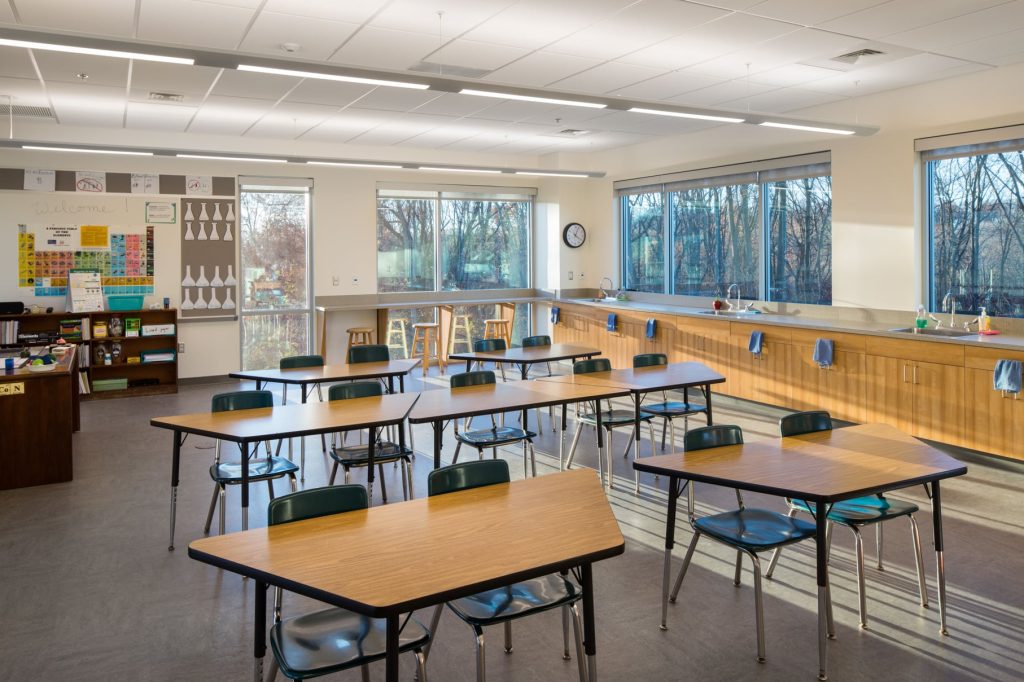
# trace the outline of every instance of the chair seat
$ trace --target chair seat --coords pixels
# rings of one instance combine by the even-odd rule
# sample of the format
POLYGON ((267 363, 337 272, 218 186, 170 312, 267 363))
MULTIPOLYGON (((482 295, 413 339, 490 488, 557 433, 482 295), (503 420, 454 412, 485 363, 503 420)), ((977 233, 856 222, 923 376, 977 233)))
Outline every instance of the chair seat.
POLYGON ((535 437, 538 434, 515 427, 502 427, 489 429, 477 430, 457 433, 456 437, 460 442, 476 447, 488 447, 504 445, 535 437))
MULTIPOLYGON (((635 423, 635 415, 633 411, 622 409, 614 409, 601 411, 602 425, 608 428, 635 423)), ((596 415, 592 413, 580 415, 579 421, 585 424, 592 425, 596 425, 596 415)), ((652 420, 654 415, 646 415, 641 412, 640 421, 645 422, 652 420)))
POLYGON ((706 405, 696 404, 678 401, 669 401, 667 402, 655 403, 641 406, 641 413, 661 417, 671 417, 688 415, 706 412, 706 405))
POLYGON ((747 508, 703 517, 695 521, 694 525, 699 531, 723 542, 753 552, 763 551, 814 537, 816 530, 815 524, 765 509, 747 508))
MULTIPOLYGON (((883 498, 876 496, 867 496, 843 501, 835 504, 828 515, 830 521, 844 525, 863 525, 883 521, 887 519, 913 514, 919 511, 918 505, 898 500, 883 498)), ((791 500, 790 504, 792 508, 812 514, 816 505, 800 500, 791 500)))
POLYGON ((559 575, 552 574, 500 588, 483 592, 449 602, 448 605, 458 617, 470 624, 484 626, 503 622, 572 603, 580 598, 581 594, 576 585, 559 575))
MULTIPOLYGON (((369 618, 341 609, 332 608, 288 619, 273 625, 270 632, 271 647, 283 673, 291 679, 304 679, 324 675, 384 659, 386 654, 386 620, 369 618)), ((430 640, 430 633, 416 619, 410 618, 399 635, 399 651, 405 652, 423 647, 430 640)))
MULTIPOLYGON (((249 461, 249 481, 258 481, 279 478, 289 474, 294 474, 300 468, 290 460, 282 457, 271 457, 269 458, 254 459, 249 461)), ((211 465, 209 472, 211 477, 215 482, 223 484, 240 484, 242 480, 242 464, 223 462, 211 465)))
MULTIPOLYGON (((344 466, 367 466, 369 453, 367 444, 351 446, 333 447, 330 452, 331 458, 344 466)), ((413 453, 411 449, 407 447, 401 451, 398 444, 390 442, 382 442, 375 448, 374 459, 374 464, 392 462, 399 459, 406 459, 412 457, 413 453)))

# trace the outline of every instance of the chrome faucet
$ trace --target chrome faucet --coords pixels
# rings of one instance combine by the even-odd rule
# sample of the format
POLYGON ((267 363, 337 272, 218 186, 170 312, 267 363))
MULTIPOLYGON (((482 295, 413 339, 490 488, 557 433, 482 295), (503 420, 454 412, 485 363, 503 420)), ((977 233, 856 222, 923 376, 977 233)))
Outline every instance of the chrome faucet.
POLYGON ((602 298, 605 299, 612 298, 608 291, 603 286, 604 282, 607 281, 609 285, 608 289, 613 289, 613 282, 610 277, 605 276, 601 280, 599 284, 599 289, 601 293, 602 298))
POLYGON ((741 310, 741 293, 739 285, 737 283, 733 283, 728 287, 726 297, 729 311, 741 310), (736 301, 735 305, 729 300, 731 293, 735 287, 736 293, 736 301))
POLYGON ((957 296, 950 290, 944 297, 942 303, 942 312, 950 312, 950 317, 949 324, 950 328, 955 328, 955 318, 957 306, 957 296))

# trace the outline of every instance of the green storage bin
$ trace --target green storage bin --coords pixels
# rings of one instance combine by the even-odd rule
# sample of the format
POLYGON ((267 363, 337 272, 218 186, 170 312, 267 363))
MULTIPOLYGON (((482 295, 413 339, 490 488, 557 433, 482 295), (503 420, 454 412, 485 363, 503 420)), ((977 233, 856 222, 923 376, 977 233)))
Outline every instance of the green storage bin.
POLYGON ((99 392, 121 390, 126 390, 128 387, 128 382, 127 378, 114 378, 110 379, 93 380, 92 385, 93 392, 99 392))
POLYGON ((144 295, 111 295, 107 297, 108 311, 133 311, 142 309, 144 301, 144 295))

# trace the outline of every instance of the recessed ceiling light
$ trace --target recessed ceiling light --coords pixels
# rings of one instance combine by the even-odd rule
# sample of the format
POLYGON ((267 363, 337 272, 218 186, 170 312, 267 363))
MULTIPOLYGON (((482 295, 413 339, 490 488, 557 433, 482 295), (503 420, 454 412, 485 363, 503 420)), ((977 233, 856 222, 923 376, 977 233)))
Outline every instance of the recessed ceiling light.
POLYGON ((651 109, 638 107, 633 107, 628 110, 629 112, 647 114, 693 119, 735 123, 741 123, 745 121, 744 118, 692 113, 675 111, 651 109))
POLYGON ((496 169, 455 168, 451 167, 419 166, 419 170, 452 172, 473 173, 484 173, 497 174, 503 171, 496 169))
POLYGON ((280 49, 285 52, 290 53, 294 53, 298 52, 302 48, 299 44, 292 42, 285 42, 280 45, 280 49))
POLYGON ((359 77, 328 73, 276 68, 242 64, 236 68, 240 71, 254 72, 305 78, 309 78, 383 86, 423 90, 428 89, 429 85, 420 83, 359 77))
POLYGON ((69 45, 45 43, 4 38, 0 38, 0 45, 4 46, 19 47, 52 51, 100 56, 189 65, 194 65, 195 59, 124 51, 93 48, 69 45))
POLYGON ((557 177, 580 178, 587 178, 591 176, 582 173, 560 172, 523 171, 515 171, 515 175, 534 176, 548 176, 557 177))
POLYGON ((385 164, 356 162, 326 161, 320 161, 310 160, 306 162, 309 165, 332 166, 369 168, 394 169, 402 169, 403 165, 393 164, 385 164))
POLYGON ((79 72, 75 74, 75 78, 82 80, 86 80, 90 77, 88 73, 84 72, 79 72))
POLYGON ((544 97, 514 94, 501 92, 471 89, 461 89, 458 94, 478 96, 502 99, 508 99, 580 107, 601 109, 606 108, 606 104, 600 103, 544 97))
POLYGON ((67 152, 105 154, 127 155, 146 156, 152 156, 153 152, 139 151, 100 149, 76 148, 22 145, 21 149, 32 150, 46 151, 67 152))
POLYGON ((228 161, 255 162, 278 163, 287 163, 286 159, 246 157, 242 157, 207 155, 178 153, 174 156, 182 158, 228 161))
POLYGON ((768 121, 764 121, 759 124, 761 126, 814 132, 818 132, 843 135, 851 135, 856 133, 856 131, 850 130, 832 128, 785 123, 768 121))

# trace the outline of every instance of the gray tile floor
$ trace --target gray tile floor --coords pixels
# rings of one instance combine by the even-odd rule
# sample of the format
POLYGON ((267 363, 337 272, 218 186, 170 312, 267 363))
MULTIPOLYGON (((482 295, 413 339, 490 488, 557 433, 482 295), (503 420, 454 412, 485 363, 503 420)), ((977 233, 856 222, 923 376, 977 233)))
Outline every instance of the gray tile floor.
MULTIPOLYGON (((178 395, 83 403, 83 429, 75 437, 75 480, 71 483, 0 493, 0 680, 250 680, 252 586, 237 577, 187 559, 185 545, 200 536, 212 488, 207 472, 212 456, 207 439, 190 438, 184 447, 176 551, 166 551, 171 435, 147 425, 151 416, 206 410, 212 393, 239 387, 233 383, 183 387, 178 395)), ((868 569, 869 630, 858 629, 851 535, 837 528, 831 568, 839 639, 829 645, 832 680, 1007 680, 1024 678, 1024 561, 1021 556, 1023 474, 1019 467, 971 460, 969 475, 944 484, 950 636, 938 636, 930 515, 920 486, 899 496, 919 502, 932 609, 917 604, 909 529, 901 520, 887 526, 884 572, 868 569)), ((773 581, 766 582, 767 663, 757 664, 750 566, 739 590, 731 582, 733 553, 718 545, 702 541, 678 602, 670 608, 669 631, 658 631, 665 488, 645 476, 641 494, 632 493, 632 471, 620 455, 615 458, 619 487, 609 495, 627 542, 626 555, 595 565, 599 670, 603 680, 813 680, 816 670, 813 547, 795 548, 785 554, 773 581)), ((489 680, 576 680, 576 662, 561 660, 560 617, 553 612, 516 624, 514 654, 502 653, 500 630, 491 633, 488 663, 489 680)), ((428 666, 432 681, 474 680, 473 640, 470 629, 446 613, 428 666)), ((773 436, 780 411, 721 398, 716 404, 716 422, 742 424, 747 440, 773 436)), ((307 487, 325 484, 330 469, 315 437, 307 440, 307 487)), ((699 511, 722 509, 735 503, 731 491, 698 486, 699 511)), ((263 524, 267 488, 254 485, 252 526, 263 524)), ((238 490, 228 492, 228 530, 240 529, 238 490)), ((418 494, 423 495, 431 460, 421 455, 414 466, 418 494)), ((538 451, 557 454, 557 443, 545 416, 538 451)), ((318 608, 315 603, 293 596, 284 603, 288 614, 318 608)), ((390 500, 402 495, 398 470, 386 468, 390 500)), ((584 466, 596 465, 591 434, 577 461, 584 466)), ((691 534, 683 519, 678 531, 677 565, 691 534)), ((750 495, 747 503, 783 510, 781 500, 750 495)), ((506 450, 514 477, 523 475, 519 449, 506 450)), ((557 457, 539 455, 540 475, 557 470, 557 457)), ((415 441, 422 451, 430 444, 428 427, 418 428, 415 441)), ((403 679, 412 679, 411 659, 403 661, 403 679)), ((443 386, 444 379, 429 377, 422 387, 443 386)), ((620 454, 628 434, 623 433, 613 443, 620 454)), ((373 666, 373 679, 383 679, 383 667, 373 666)), ((409 552, 416 552, 416 537, 407 538, 409 552)), ((335 678, 359 680, 356 671, 335 678)), ((453 445, 447 438, 446 461, 453 445)))

